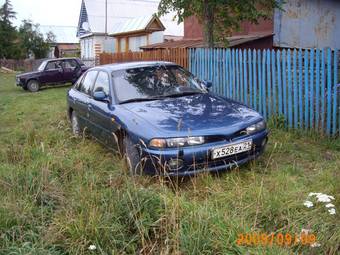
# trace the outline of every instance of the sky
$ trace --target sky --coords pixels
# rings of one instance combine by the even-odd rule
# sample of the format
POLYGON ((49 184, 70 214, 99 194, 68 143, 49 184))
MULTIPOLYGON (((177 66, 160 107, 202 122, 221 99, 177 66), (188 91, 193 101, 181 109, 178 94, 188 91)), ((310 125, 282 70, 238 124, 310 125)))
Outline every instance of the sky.
MULTIPOLYGON (((49 25, 72 26, 77 26, 81 4, 81 0, 11 0, 12 5, 15 12, 17 12, 17 19, 13 21, 14 25, 19 26, 23 19, 31 19, 34 23, 38 23, 41 25, 49 25)), ((5 0, 0 0, 0 6, 2 6, 5 0)))

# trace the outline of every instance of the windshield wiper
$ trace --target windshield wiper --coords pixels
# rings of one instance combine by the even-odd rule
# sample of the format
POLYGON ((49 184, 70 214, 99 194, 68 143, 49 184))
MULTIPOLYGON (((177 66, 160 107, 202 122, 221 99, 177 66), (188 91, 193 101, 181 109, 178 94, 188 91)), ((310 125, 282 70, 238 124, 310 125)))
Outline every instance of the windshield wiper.
POLYGON ((198 94, 203 94, 203 92, 192 91, 190 92, 184 92, 171 94, 167 94, 162 97, 172 97, 170 98, 177 97, 188 96, 198 94))
POLYGON ((120 104, 123 104, 135 102, 152 101, 155 100, 164 99, 161 97, 150 97, 146 98, 134 98, 126 100, 120 102, 120 104))

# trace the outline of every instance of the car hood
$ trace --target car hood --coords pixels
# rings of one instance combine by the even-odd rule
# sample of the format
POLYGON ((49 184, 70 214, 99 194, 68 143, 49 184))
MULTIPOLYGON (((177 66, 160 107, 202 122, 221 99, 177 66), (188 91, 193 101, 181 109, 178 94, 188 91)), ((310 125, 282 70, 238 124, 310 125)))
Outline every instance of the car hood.
POLYGON ((18 78, 21 78, 33 76, 38 74, 42 72, 39 71, 31 71, 33 72, 28 72, 22 73, 17 75, 18 78))
POLYGON ((230 133, 238 131, 263 118, 258 113, 243 105, 232 100, 226 99, 207 93, 175 98, 167 98, 163 100, 159 100, 125 104, 124 107, 138 117, 143 119, 162 132, 189 132, 202 134, 215 132, 219 130, 224 133, 230 133))

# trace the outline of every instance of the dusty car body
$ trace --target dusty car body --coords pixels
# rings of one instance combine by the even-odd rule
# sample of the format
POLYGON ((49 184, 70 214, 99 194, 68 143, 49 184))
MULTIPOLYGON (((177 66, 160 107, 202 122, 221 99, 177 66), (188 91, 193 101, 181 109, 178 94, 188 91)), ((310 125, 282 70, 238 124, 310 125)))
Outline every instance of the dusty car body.
POLYGON ((72 125, 73 132, 77 135, 86 129, 100 141, 110 147, 118 147, 122 154, 126 156, 130 172, 134 174, 140 172, 152 174, 175 176, 184 176, 191 175, 206 171, 219 171, 238 166, 256 158, 263 152, 267 142, 268 131, 265 122, 260 114, 244 105, 229 99, 214 94, 208 91, 210 84, 199 80, 186 70, 172 63, 164 62, 135 62, 95 67, 86 72, 69 91, 67 96, 68 112, 72 125))

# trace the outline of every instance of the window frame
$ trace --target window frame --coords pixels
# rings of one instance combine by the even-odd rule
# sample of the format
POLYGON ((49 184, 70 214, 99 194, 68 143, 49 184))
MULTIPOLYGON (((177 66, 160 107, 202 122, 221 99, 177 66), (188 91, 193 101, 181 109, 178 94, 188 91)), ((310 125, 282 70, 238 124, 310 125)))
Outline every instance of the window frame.
POLYGON ((110 87, 111 87, 110 85, 111 81, 110 83, 110 78, 109 73, 103 70, 98 70, 98 75, 97 73, 96 79, 93 85, 91 93, 91 97, 93 97, 95 86, 97 81, 100 74, 101 73, 103 73, 107 75, 108 81, 109 82, 108 85, 108 92, 107 97, 111 98, 111 91, 112 91, 110 87))

